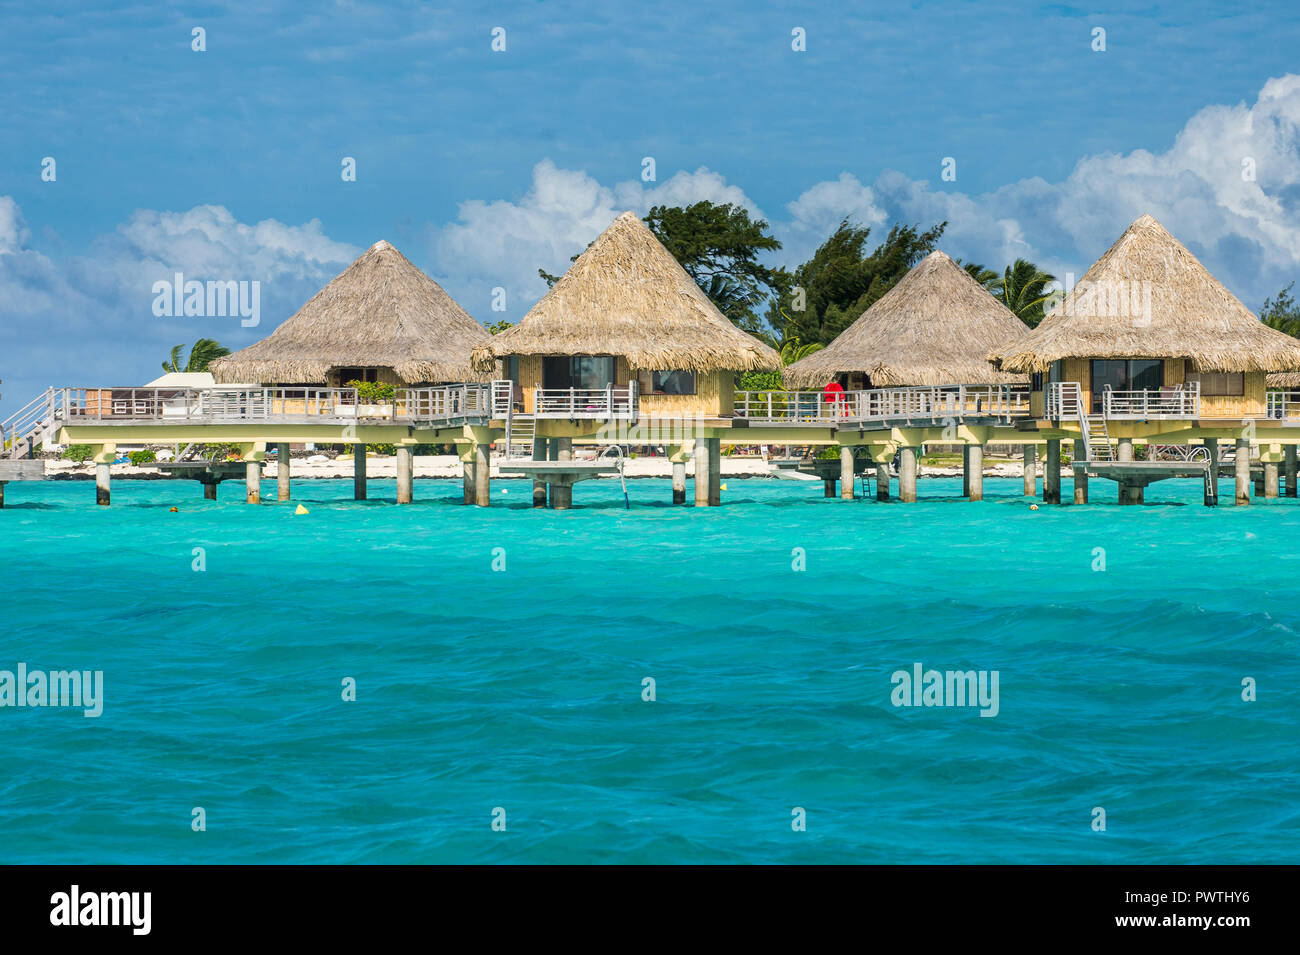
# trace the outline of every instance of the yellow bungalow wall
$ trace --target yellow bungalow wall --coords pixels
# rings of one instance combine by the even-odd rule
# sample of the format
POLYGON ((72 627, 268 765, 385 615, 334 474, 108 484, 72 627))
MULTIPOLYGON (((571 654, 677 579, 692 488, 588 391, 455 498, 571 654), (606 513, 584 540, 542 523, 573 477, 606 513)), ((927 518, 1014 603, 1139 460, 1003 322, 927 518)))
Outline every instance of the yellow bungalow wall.
MULTIPOLYGON (((1266 375, 1261 372, 1247 372, 1244 379, 1244 394, 1240 396, 1201 396, 1201 418, 1236 418, 1261 417, 1266 414, 1266 375)), ((1062 359, 1060 381, 1080 383, 1082 401, 1087 409, 1092 407, 1091 359, 1062 359)), ((1169 386, 1184 384, 1188 380, 1186 359, 1164 359, 1163 384, 1169 386)), ((1033 391, 1031 395, 1031 415, 1042 416, 1045 404, 1043 391, 1033 391)), ((1048 378, 1044 375, 1045 385, 1048 378)))
MULTIPOLYGON (((656 395, 647 393, 648 377, 642 374, 640 381, 639 399, 641 414, 648 416, 672 416, 697 415, 714 416, 731 414, 734 407, 734 373, 729 370, 697 374, 697 393, 693 395, 656 395)), ((523 395, 525 413, 533 413, 533 389, 542 387, 543 356, 525 355, 518 356, 519 380, 523 395)), ((615 387, 624 387, 638 377, 624 357, 616 359, 615 387)))

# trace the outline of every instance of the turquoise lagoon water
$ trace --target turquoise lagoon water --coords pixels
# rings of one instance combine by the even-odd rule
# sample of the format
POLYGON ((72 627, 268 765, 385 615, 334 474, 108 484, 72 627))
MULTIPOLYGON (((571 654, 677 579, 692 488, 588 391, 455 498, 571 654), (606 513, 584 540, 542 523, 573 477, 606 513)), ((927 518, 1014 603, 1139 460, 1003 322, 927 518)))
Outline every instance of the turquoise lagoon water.
POLYGON ((958 501, 958 480, 925 480, 917 505, 822 500, 820 485, 730 480, 720 509, 671 508, 668 481, 631 481, 629 511, 616 481, 579 485, 572 512, 532 511, 524 482, 496 482, 491 510, 462 507, 453 481, 417 481, 415 505, 395 507, 391 482, 372 481, 372 501, 353 503, 350 481, 298 482, 294 492, 311 514, 295 517, 292 505, 245 506, 234 482, 209 504, 193 482, 115 482, 112 508, 96 508, 92 483, 11 484, 0 522, 1 668, 103 670, 106 702, 98 720, 69 709, 0 708, 0 850, 4 862, 1296 862, 1300 841, 1300 507, 1295 501, 1203 509, 1194 481, 1153 486, 1147 507, 1116 508, 1114 484, 1094 483, 1094 506, 1029 508, 1016 481, 989 480, 984 503, 958 501), (917 662, 940 669, 998 670, 1000 713, 987 719, 971 708, 894 708, 890 675, 917 662), (1241 701, 1242 678, 1258 680, 1258 701, 1241 701), (357 702, 341 701, 343 678, 357 680, 357 702), (207 832, 190 830, 194 806, 206 810, 207 832), (1089 828, 1096 806, 1107 810, 1107 832, 1089 828), (791 830, 793 807, 807 810, 807 831, 791 830), (643 678, 656 680, 656 702, 641 701, 643 678), (506 832, 490 828, 495 806, 506 810, 506 832), (194 547, 205 548, 206 572, 192 570, 194 547), (791 569, 795 547, 806 553, 806 571, 791 569), (493 571, 494 548, 504 548, 505 571, 493 571))

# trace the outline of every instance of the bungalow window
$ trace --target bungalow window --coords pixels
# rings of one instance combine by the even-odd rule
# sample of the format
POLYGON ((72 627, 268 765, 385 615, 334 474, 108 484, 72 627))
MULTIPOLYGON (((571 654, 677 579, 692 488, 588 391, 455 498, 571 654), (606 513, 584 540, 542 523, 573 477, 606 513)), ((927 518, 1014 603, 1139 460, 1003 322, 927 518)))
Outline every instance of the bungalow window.
POLYGON ((339 387, 347 387, 349 382, 353 381, 372 382, 377 382, 377 368, 351 367, 342 367, 337 370, 339 387))
POLYGON ((658 395, 693 395, 697 394, 696 385, 696 374, 692 371, 676 370, 652 371, 650 393, 658 395))
POLYGON ((1101 413, 1103 409, 1104 395, 1107 386, 1114 392, 1143 391, 1159 391, 1163 385, 1163 361, 1158 359, 1127 359, 1123 360, 1091 360, 1092 414, 1101 413))
POLYGON ((544 389, 603 390, 615 383, 615 360, 613 356, 549 356, 543 358, 542 376, 544 389))
POLYGON ((1043 374, 1040 372, 1031 373, 1031 384, 1030 386, 1032 391, 1043 391, 1043 374))
POLYGON ((1189 374, 1188 378, 1189 382, 1199 382, 1201 396, 1244 396, 1244 373, 1240 372, 1233 373, 1223 372, 1201 372, 1189 374))

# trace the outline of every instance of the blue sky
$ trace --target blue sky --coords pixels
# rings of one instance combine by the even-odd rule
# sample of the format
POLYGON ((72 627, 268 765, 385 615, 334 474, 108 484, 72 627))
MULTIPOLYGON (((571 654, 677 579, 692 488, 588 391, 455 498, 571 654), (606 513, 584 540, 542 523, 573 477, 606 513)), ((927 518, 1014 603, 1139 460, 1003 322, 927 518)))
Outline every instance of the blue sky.
POLYGON ((622 209, 703 199, 739 201, 768 218, 787 248, 774 261, 797 265, 845 214, 883 234, 891 223, 950 220, 944 250, 1000 268, 1018 254, 1079 275, 1139 213, 1152 211, 1252 308, 1300 273, 1300 12, 1293 3, 1089 7, 1000 3, 538 3, 350 3, 227 5, 0 4, 0 415, 50 383, 132 383, 152 377, 170 345, 207 335, 237 347, 262 337, 373 241, 388 238, 482 320, 518 319, 544 290, 535 270, 557 271, 622 209), (189 277, 262 282, 262 325, 247 330, 227 318, 156 318, 150 308, 152 283, 180 269, 189 277), (505 313, 490 311, 491 288, 507 289, 505 313), (957 160, 957 181, 940 181, 943 157, 957 160), (342 157, 356 158, 357 181, 340 179, 342 157), (193 27, 206 30, 206 52, 191 50, 193 27), (57 180, 41 181, 43 158, 56 160, 57 180), (506 51, 491 50, 493 27, 505 28, 506 51), (641 180, 645 156, 655 158, 656 181, 641 180), (806 51, 791 50, 794 28, 806 31, 806 51), (1093 51, 1093 29, 1105 29, 1106 51, 1093 51), (1254 161, 1256 179, 1242 180, 1242 158, 1254 161))

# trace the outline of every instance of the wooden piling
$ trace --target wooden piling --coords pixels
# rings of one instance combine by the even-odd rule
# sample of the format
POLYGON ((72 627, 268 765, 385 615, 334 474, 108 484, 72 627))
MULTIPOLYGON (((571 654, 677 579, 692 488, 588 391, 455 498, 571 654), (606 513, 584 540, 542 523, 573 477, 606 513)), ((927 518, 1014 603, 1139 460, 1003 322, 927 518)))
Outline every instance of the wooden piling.
POLYGON ((289 443, 277 443, 277 500, 282 501, 289 501, 291 497, 291 477, 290 448, 289 443))

